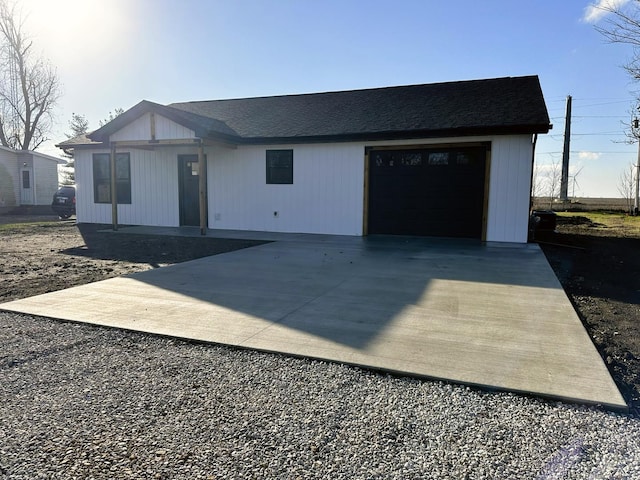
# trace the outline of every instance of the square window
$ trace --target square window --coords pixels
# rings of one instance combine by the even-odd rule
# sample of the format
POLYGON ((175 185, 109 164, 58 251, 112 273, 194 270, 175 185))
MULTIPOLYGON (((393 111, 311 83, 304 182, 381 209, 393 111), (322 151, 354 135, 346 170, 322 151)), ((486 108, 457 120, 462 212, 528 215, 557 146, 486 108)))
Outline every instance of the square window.
POLYGON ((266 184, 293 184, 293 150, 266 150, 266 184))

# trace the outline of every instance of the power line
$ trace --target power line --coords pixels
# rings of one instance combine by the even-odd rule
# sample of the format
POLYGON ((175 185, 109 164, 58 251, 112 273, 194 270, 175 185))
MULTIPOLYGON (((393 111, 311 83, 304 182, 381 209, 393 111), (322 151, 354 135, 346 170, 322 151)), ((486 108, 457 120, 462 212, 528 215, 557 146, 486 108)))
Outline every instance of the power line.
POLYGON ((584 105, 578 105, 578 106, 583 108, 597 106, 609 105, 623 103, 630 103, 630 101, 628 100, 621 100, 619 101, 609 102, 599 103, 584 105))
POLYGON ((615 135, 619 135, 623 133, 619 131, 614 131, 616 132, 602 132, 582 133, 573 133, 570 135, 575 136, 602 136, 615 135))
MULTIPOLYGON (((635 155, 636 153, 637 152, 629 151, 602 151, 598 150, 598 151, 593 153, 604 154, 620 154, 635 155)), ((562 152, 560 151, 544 152, 540 152, 536 151, 536 154, 540 154, 541 155, 545 154, 554 155, 562 154, 562 152)), ((571 150, 570 153, 575 154, 579 154, 583 152, 585 152, 585 150, 571 150)))
MULTIPOLYGON (((572 118, 615 118, 626 119, 627 117, 628 116, 618 115, 572 115, 572 118)), ((562 115, 556 115, 558 116, 553 116, 549 118, 551 119, 562 119, 565 117, 562 115)))

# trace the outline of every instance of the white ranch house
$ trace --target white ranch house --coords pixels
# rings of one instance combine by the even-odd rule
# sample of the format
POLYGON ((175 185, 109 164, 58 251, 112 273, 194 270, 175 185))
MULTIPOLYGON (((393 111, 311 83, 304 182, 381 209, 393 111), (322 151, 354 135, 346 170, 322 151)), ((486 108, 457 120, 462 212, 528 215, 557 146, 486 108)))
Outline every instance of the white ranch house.
POLYGON ((527 242, 531 179, 536 136, 551 128, 538 77, 528 76, 299 95, 177 103, 166 106, 143 101, 89 135, 61 143, 58 147, 75 152, 78 222, 160 226, 196 226, 203 230, 212 229, 352 235, 389 234, 475 238, 495 242, 527 242))

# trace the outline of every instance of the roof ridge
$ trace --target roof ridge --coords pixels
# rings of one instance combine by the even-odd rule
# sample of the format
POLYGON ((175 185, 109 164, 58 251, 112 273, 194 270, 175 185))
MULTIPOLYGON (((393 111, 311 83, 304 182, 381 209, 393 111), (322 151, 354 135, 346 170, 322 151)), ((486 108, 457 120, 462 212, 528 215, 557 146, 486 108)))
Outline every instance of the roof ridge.
POLYGON ((538 75, 524 75, 520 76, 512 76, 496 77, 481 79, 473 79, 437 82, 432 83, 410 84, 379 87, 358 88, 343 90, 330 90, 322 92, 316 92, 270 95, 264 95, 245 97, 202 100, 195 100, 180 102, 171 102, 165 106, 174 108, 175 105, 199 104, 213 102, 234 102, 246 100, 253 100, 282 98, 305 97, 311 97, 332 94, 351 94, 359 92, 370 92, 388 90, 393 90, 442 85, 457 85, 463 83, 481 83, 493 81, 498 81, 524 79, 538 78, 538 75))

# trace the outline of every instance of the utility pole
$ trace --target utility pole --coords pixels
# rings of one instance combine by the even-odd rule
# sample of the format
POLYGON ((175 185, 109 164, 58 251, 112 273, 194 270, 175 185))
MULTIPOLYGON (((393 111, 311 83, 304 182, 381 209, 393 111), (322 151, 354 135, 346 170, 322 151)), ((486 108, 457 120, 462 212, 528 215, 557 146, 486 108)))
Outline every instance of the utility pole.
POLYGON ((634 210, 633 215, 636 216, 639 214, 640 200, 640 159, 640 139, 638 139, 638 152, 636 168, 635 177, 635 193, 634 210))
POLYGON ((566 104, 565 128, 564 137, 564 144, 562 164, 562 170, 560 194, 561 202, 566 202, 569 200, 568 195, 569 171, 570 138, 571 120, 571 111, 572 99, 571 95, 568 94, 566 104))
MULTIPOLYGON (((635 196, 633 212, 630 213, 636 217, 639 213, 640 174, 640 135, 638 134, 638 130, 640 126, 640 121, 636 115, 632 120, 631 126, 631 130, 632 134, 635 138, 638 143, 638 148, 637 161, 635 171, 635 196)), ((640 107, 637 108, 640 110, 640 107)))

